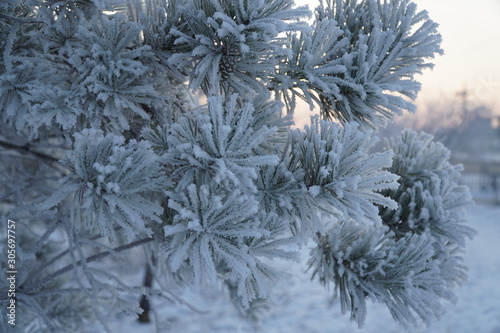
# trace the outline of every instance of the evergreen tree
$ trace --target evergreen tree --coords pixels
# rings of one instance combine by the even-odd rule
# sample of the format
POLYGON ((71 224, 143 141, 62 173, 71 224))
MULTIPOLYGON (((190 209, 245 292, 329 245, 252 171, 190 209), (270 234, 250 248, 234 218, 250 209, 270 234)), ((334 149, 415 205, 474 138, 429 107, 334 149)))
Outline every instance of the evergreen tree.
MULTIPOLYGON (((110 321, 123 311, 138 315, 140 297, 178 300, 166 281, 198 290, 224 284, 241 316, 253 317, 272 291, 272 282, 288 276, 267 263, 269 259, 298 261, 298 248, 309 241, 316 242, 309 259, 311 275, 325 285, 333 284, 343 310, 362 326, 366 312, 366 299, 386 304, 396 321, 405 326, 429 323, 443 314, 442 302, 455 300, 453 288, 465 279, 465 268, 460 263, 466 239, 474 235, 466 225, 464 206, 471 202, 468 189, 457 184, 461 171, 448 163, 449 152, 428 135, 406 131, 388 143, 385 151, 372 153, 376 129, 404 111, 415 111, 413 102, 420 88, 415 76, 433 65, 428 61, 441 52, 437 25, 410 0, 320 0, 311 22, 309 8, 298 8, 289 0, 10 0, 0 2, 0 118, 0 219, 16 221, 15 298, 9 296, 10 281, 0 279, 0 305, 4 310, 14 299, 17 313, 16 328, 27 332, 74 332, 94 321, 111 333, 110 321), (321 111, 304 129, 292 129, 297 97, 321 111), (154 283, 133 285, 125 275, 146 264, 154 283)), ((7 226, 2 222, 1 252, 7 253, 7 226)), ((13 326, 2 315, 0 331, 7 331, 13 326)), ((2 270, 14 270, 2 261, 2 270)))

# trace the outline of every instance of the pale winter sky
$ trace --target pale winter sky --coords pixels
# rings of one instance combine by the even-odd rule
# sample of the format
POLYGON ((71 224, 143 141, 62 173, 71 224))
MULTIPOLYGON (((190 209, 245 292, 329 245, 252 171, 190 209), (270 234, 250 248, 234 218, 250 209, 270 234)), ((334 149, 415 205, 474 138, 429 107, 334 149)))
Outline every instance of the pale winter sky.
MULTIPOLYGON (((435 66, 434 70, 425 72, 420 81, 423 86, 416 104, 422 105, 443 98, 450 99, 457 95, 458 91, 468 90, 468 98, 471 103, 486 104, 495 107, 500 114, 500 0, 414 0, 420 10, 428 10, 431 19, 440 24, 439 30, 443 37, 442 48, 446 51, 444 55, 434 60, 435 66)), ((296 0, 297 5, 309 4, 310 9, 314 9, 317 0, 296 0)))
POLYGON ((440 24, 439 30, 443 37, 442 47, 446 53, 435 60, 435 67, 433 71, 429 71, 424 74, 422 80, 423 88, 419 98, 422 102, 429 99, 435 99, 443 96, 450 97, 457 92, 464 89, 468 90, 471 103, 485 103, 500 108, 500 0, 413 0, 420 8, 428 11, 431 19, 440 24))

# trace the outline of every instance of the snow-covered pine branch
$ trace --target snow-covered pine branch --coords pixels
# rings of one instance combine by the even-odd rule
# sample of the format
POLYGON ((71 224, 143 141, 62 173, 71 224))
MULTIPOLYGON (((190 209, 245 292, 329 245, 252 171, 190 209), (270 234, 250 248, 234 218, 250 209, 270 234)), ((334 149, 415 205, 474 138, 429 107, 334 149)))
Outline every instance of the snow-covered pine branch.
POLYGON ((441 143, 433 141, 432 135, 425 133, 417 133, 411 130, 404 130, 400 137, 394 138, 387 142, 387 148, 393 150, 395 154, 394 162, 390 170, 401 177, 399 181, 400 185, 397 189, 384 191, 385 195, 398 202, 399 206, 395 211, 382 208, 380 214, 384 223, 394 232, 396 237, 405 237, 412 234, 425 235, 434 241, 434 258, 440 262, 441 268, 441 277, 450 284, 460 284, 466 280, 466 270, 462 263, 466 240, 472 238, 475 232, 471 227, 467 226, 465 207, 473 203, 468 187, 459 184, 462 167, 458 165, 453 165, 449 162, 450 152, 441 143))
POLYGON ((452 289, 456 285, 460 285, 466 278, 466 269, 462 264, 465 241, 472 238, 474 231, 466 225, 465 207, 471 203, 470 195, 467 187, 457 184, 460 174, 460 167, 449 164, 449 151, 440 143, 433 142, 433 136, 405 129, 400 137, 389 140, 387 146, 395 153, 393 163, 389 170, 400 177, 398 187, 381 191, 385 195, 398 203, 398 209, 379 206, 383 225, 363 226, 355 220, 347 219, 335 224, 324 234, 318 232, 317 245, 308 264, 313 270, 313 277, 317 276, 324 285, 334 283, 336 293, 340 298, 343 313, 349 311, 352 319, 362 326, 366 315, 366 298, 386 304, 395 320, 405 326, 431 323, 433 319, 439 319, 444 312, 443 301, 455 301, 456 297, 452 289))
POLYGON ((77 230, 93 233, 95 232, 111 238, 115 238, 115 227, 120 227, 120 233, 124 235, 130 240, 141 234, 151 236, 150 223, 161 223, 162 208, 159 200, 154 197, 154 193, 160 193, 163 188, 167 187, 167 182, 159 160, 146 141, 137 142, 133 139, 126 143, 123 137, 110 134, 104 135, 102 131, 90 129, 74 134, 75 140, 73 151, 68 152, 65 163, 69 169, 69 175, 57 182, 60 188, 49 198, 37 206, 40 211, 44 211, 60 204, 64 199, 69 198, 70 208, 68 212, 60 212, 68 214, 77 230))
MULTIPOLYGON (((244 317, 255 318, 273 292, 273 283, 288 276, 272 260, 298 261, 298 248, 311 240, 317 241, 308 265, 324 285, 334 284, 344 312, 362 325, 368 298, 386 304, 396 320, 405 326, 440 318, 443 300, 453 300, 453 287, 466 277, 460 261, 465 242, 474 233, 466 225, 462 207, 470 201, 466 187, 458 185, 459 169, 449 164, 447 151, 428 136, 407 132, 390 143, 387 152, 372 152, 375 141, 372 130, 404 111, 414 111, 413 100, 420 87, 414 76, 432 65, 428 60, 440 53, 437 26, 409 0, 326 0, 319 3, 312 23, 308 8, 297 8, 291 0, 11 0, 0 3, 0 98, 0 218, 19 220, 18 290, 19 328, 25 331, 78 331, 90 321, 97 321, 108 332, 117 312, 139 313, 139 296, 173 295, 167 300, 181 303, 172 286, 199 289, 224 286, 231 301, 244 317), (303 129, 292 129, 297 97, 322 111, 303 129), (149 285, 139 286, 134 273, 147 265, 154 278, 149 285)), ((5 280, 0 281, 0 306, 6 307, 8 286, 5 280)), ((5 316, 1 316, 0 329, 8 327, 5 316)))
POLYGON ((273 103, 254 105, 249 101, 241 100, 238 95, 234 94, 225 99, 221 97, 209 97, 208 102, 208 110, 196 110, 192 114, 179 118, 178 122, 170 127, 171 135, 167 138, 168 150, 164 157, 164 162, 173 168, 170 176, 176 185, 176 190, 182 190, 191 184, 198 183, 207 184, 211 182, 220 183, 238 188, 244 192, 256 192, 254 180, 257 176, 256 171, 261 166, 278 164, 278 159, 275 155, 267 154, 259 147, 274 136, 278 130, 277 123, 261 123, 258 115, 267 113, 267 109, 276 110, 273 103))
POLYGON ((282 56, 284 51, 283 47, 284 41, 278 34, 288 31, 300 29, 301 25, 297 24, 297 20, 309 14, 308 10, 292 8, 293 4, 292 0, 272 0, 264 1, 258 0, 238 1, 220 0, 214 1, 195 0, 187 2, 182 12, 183 18, 181 28, 173 27, 169 33, 175 37, 174 45, 182 51, 171 56, 168 61, 189 77, 191 89, 201 88, 206 95, 217 95, 224 91, 236 91, 242 94, 256 92, 265 91, 269 77, 275 70, 277 59, 282 56))
POLYGON ((415 74, 433 66, 427 60, 443 52, 439 47, 441 37, 437 32, 437 24, 430 20, 426 11, 418 12, 415 4, 408 0, 398 1, 357 0, 353 1, 327 0, 316 8, 316 20, 313 24, 313 34, 303 32, 298 35, 291 35, 289 48, 292 56, 284 62, 280 63, 279 73, 272 87, 281 92, 293 108, 295 96, 302 98, 312 106, 317 105, 325 119, 334 119, 344 122, 354 121, 374 127, 382 125, 404 111, 415 111, 413 102, 421 86, 415 79, 415 74))
POLYGON ((288 164, 291 171, 295 173, 300 170, 303 175, 303 184, 306 191, 297 205, 300 214, 302 227, 301 234, 312 236, 319 230, 317 226, 313 227, 310 223, 317 222, 322 212, 332 215, 340 214, 344 219, 350 217, 356 220, 366 219, 372 223, 379 222, 378 209, 379 205, 392 209, 396 208, 396 203, 378 192, 383 189, 396 188, 397 176, 383 169, 391 165, 392 155, 390 151, 372 154, 368 152, 376 141, 369 132, 362 131, 356 123, 349 123, 344 126, 314 117, 310 125, 306 126, 305 131, 296 130, 291 133, 290 155, 288 164))
POLYGON ((444 313, 443 301, 452 301, 454 296, 445 280, 441 276, 439 262, 433 255, 433 242, 430 238, 411 235, 396 240, 387 228, 370 226, 348 219, 336 224, 325 234, 318 233, 317 246, 311 253, 309 263, 313 278, 317 276, 321 283, 327 286, 332 282, 335 288, 334 295, 339 297, 343 313, 350 312, 351 319, 357 322, 359 327, 363 326, 367 311, 366 300, 383 303, 388 307, 394 319, 405 327, 418 325, 423 322, 428 325, 444 313))

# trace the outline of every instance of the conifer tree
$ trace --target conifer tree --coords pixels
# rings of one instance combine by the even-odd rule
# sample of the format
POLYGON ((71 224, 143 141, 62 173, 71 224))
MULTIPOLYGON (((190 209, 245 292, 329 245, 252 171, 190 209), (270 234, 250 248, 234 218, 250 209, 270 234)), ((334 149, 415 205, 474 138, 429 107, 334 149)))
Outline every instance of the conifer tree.
MULTIPOLYGON (((403 112, 415 112, 414 100, 421 86, 415 78, 441 50, 437 25, 410 0, 321 0, 313 12, 288 0, 9 0, 0 2, 0 215, 2 226, 0 249, 7 254, 7 220, 16 221, 15 298, 9 296, 8 280, 0 279, 0 305, 4 309, 15 299, 17 314, 16 329, 27 332, 75 332, 96 321, 108 332, 117 313, 140 314, 139 300, 156 298, 174 302, 179 298, 169 289, 170 283, 199 290, 224 285, 240 315, 253 318, 272 291, 272 282, 288 276, 269 264, 269 259, 297 262, 301 245, 315 243, 308 260, 310 274, 323 285, 332 285, 342 307, 360 327, 364 322, 367 300, 384 303, 402 326, 427 324, 443 315, 443 302, 455 300, 454 288, 467 277, 461 262, 466 239, 474 235, 466 223, 464 208, 471 200, 467 188, 458 184, 461 169, 448 163, 449 152, 429 135, 406 131, 388 143, 385 151, 373 152, 376 130, 403 112), (303 129, 293 128, 293 116, 298 112, 297 97, 321 112, 303 129), (135 285, 130 267, 146 267, 154 282, 135 285)), ((2 315, 0 329, 7 332, 12 326, 2 315)), ((10 269, 2 260, 2 272, 10 269)))

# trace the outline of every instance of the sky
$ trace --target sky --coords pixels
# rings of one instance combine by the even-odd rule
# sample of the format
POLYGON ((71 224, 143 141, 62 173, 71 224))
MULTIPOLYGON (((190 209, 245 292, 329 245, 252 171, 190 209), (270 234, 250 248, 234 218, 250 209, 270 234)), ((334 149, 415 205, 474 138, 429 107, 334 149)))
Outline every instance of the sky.
MULTIPOLYGON (((500 113, 500 0, 414 0, 420 10, 427 10, 431 19, 440 25, 439 31, 443 37, 442 48, 446 54, 434 59, 435 68, 424 72, 423 76, 418 78, 422 85, 422 89, 416 102, 419 107, 437 100, 459 98, 458 93, 467 89, 469 104, 486 105, 497 109, 496 113, 500 113)), ((309 4, 310 9, 314 9, 316 0, 296 0, 297 5, 309 4)))
POLYGON ((451 98, 461 91, 467 90, 470 103, 491 105, 500 111, 500 0, 414 0, 420 9, 427 10, 431 19, 440 25, 439 31, 443 37, 442 47, 445 54, 435 59, 435 69, 425 72, 421 79, 422 89, 417 102, 423 103, 442 98, 451 98))

